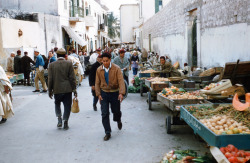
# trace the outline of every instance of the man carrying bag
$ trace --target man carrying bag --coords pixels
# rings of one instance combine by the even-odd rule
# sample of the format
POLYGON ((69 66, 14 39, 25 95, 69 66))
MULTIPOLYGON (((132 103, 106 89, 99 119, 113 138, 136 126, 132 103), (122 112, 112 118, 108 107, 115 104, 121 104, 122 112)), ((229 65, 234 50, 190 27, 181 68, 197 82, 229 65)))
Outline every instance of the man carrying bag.
POLYGON ((74 96, 77 97, 76 86, 76 80, 74 71, 73 66, 71 62, 65 60, 66 51, 62 48, 57 51, 57 54, 58 60, 50 64, 48 72, 48 84, 49 96, 52 100, 54 94, 55 104, 55 109, 56 115, 58 118, 58 122, 57 127, 62 127, 62 116, 60 104, 63 103, 64 107, 64 112, 63 116, 64 124, 63 128, 66 130, 70 127, 68 127, 68 122, 71 110, 72 102, 72 92, 74 92, 74 96))

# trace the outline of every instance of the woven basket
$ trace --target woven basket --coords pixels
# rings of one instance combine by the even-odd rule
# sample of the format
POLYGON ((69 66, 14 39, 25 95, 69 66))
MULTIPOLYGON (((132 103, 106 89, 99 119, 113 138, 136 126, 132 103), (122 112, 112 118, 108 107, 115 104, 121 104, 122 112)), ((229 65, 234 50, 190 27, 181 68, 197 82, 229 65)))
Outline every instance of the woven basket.
POLYGON ((203 72, 199 75, 201 77, 210 76, 214 75, 216 71, 215 70, 214 68, 211 68, 203 72))
POLYGON ((178 69, 180 65, 178 61, 175 63, 174 63, 173 67, 177 69, 178 69))

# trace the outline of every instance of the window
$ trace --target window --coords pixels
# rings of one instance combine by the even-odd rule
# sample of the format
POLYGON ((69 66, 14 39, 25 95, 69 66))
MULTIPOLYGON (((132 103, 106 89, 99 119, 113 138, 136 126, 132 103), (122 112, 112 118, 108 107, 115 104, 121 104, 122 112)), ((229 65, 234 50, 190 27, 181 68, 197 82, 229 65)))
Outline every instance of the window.
POLYGON ((91 16, 91 8, 89 4, 89 13, 91 16))
POLYGON ((67 10, 67 0, 64 0, 64 9, 67 10))

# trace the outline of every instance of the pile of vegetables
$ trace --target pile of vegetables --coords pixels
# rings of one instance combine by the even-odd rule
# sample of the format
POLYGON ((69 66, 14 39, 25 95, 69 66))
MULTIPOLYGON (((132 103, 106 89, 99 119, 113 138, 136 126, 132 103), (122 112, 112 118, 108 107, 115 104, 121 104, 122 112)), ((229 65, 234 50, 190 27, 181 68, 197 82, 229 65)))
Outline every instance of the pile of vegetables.
POLYGON ((152 82, 165 82, 170 80, 167 78, 157 77, 153 77, 155 78, 148 78, 147 80, 151 81, 152 82))
POLYGON ((179 94, 169 95, 168 98, 171 99, 203 99, 205 98, 201 96, 196 94, 197 93, 189 92, 185 92, 187 93, 179 94))
POLYGON ((226 147, 222 147, 221 146, 220 151, 223 153, 230 163, 244 163, 248 161, 249 159, 250 161, 250 152, 247 152, 243 150, 239 150, 234 146, 230 144, 226 147))
POLYGON ((212 83, 210 84, 203 89, 206 90, 211 90, 211 89, 216 87, 220 85, 221 84, 216 83, 212 83))
POLYGON ((185 107, 188 111, 202 123, 215 133, 219 135, 224 134, 250 134, 250 129, 249 131, 250 125, 250 111, 247 111, 243 112, 235 110, 232 105, 228 104, 229 105, 219 105, 219 106, 215 108, 211 106, 206 106, 206 105, 198 107, 194 106, 189 106, 185 107))
POLYGON ((162 95, 166 97, 170 95, 172 95, 178 93, 182 93, 187 92, 182 88, 178 88, 174 86, 169 87, 171 88, 164 88, 161 92, 162 95))
POLYGON ((197 156, 197 152, 196 152, 192 150, 173 150, 168 153, 165 154, 161 162, 162 163, 200 163, 213 162, 210 158, 206 156, 200 157, 197 156))
POLYGON ((141 72, 142 73, 152 73, 157 72, 155 70, 151 69, 150 70, 146 70, 141 72))
MULTIPOLYGON (((133 85, 134 86, 129 86, 128 89, 128 93, 140 93, 140 82, 141 82, 139 77, 136 77, 132 79, 131 82, 133 85)), ((147 92, 147 87, 144 83, 143 86, 143 92, 147 92)))

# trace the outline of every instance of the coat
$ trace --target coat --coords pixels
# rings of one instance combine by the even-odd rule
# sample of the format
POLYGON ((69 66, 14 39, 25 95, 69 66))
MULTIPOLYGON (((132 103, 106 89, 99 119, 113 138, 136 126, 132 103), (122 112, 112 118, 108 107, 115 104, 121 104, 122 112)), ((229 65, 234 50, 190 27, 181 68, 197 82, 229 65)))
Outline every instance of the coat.
POLYGON ((127 58, 125 56, 123 59, 123 63, 121 60, 120 56, 118 56, 114 59, 113 63, 117 65, 122 69, 126 68, 128 70, 122 72, 127 76, 129 76, 129 66, 130 64, 127 58))
POLYGON ((60 94, 73 92, 76 88, 76 80, 74 71, 72 63, 69 61, 67 61, 62 58, 58 58, 58 60, 50 64, 48 71, 48 88, 49 92, 53 92, 55 94, 60 94))
POLYGON ((14 72, 15 74, 19 74, 22 73, 21 59, 21 57, 22 56, 19 55, 15 56, 14 61, 14 72))
POLYGON ((24 56, 21 58, 22 72, 30 72, 31 70, 30 64, 31 62, 34 66, 35 62, 28 56, 24 56))
POLYGON ((7 71, 9 72, 13 72, 14 70, 14 57, 9 57, 7 60, 7 71))
POLYGON ((181 75, 181 74, 177 69, 172 66, 170 62, 165 62, 165 64, 163 65, 161 65, 162 72, 165 73, 169 73, 170 75, 170 77, 180 77, 181 75))
POLYGON ((98 67, 102 64, 100 63, 97 61, 97 62, 93 64, 90 70, 89 77, 89 86, 95 86, 96 76, 96 74, 98 67))
POLYGON ((110 91, 118 89, 119 90, 119 94, 125 94, 125 85, 123 76, 121 72, 121 70, 118 66, 113 63, 112 62, 111 67, 109 70, 109 84, 107 84, 105 78, 104 74, 105 70, 104 71, 103 66, 100 66, 97 70, 96 75, 95 88, 96 96, 98 96, 101 94, 101 90, 105 91, 106 92, 110 92, 110 91))

